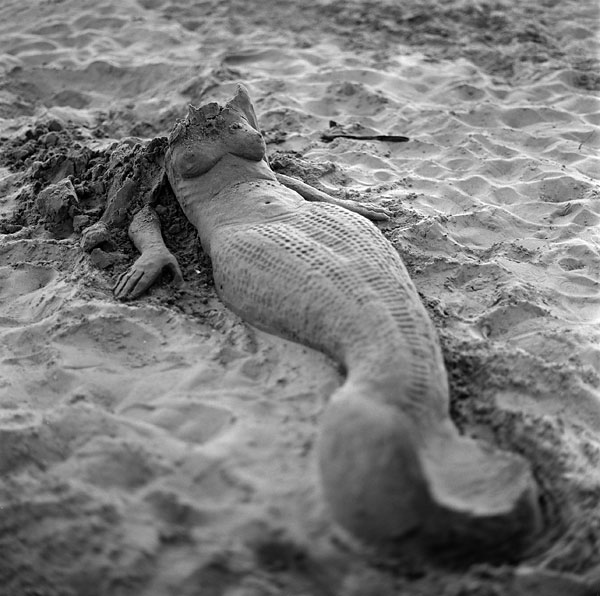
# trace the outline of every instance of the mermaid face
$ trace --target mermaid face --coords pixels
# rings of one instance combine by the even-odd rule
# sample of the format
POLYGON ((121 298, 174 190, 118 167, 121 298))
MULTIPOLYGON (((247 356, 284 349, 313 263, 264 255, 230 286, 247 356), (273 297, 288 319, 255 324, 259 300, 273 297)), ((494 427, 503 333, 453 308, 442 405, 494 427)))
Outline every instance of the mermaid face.
POLYGON ((197 108, 190 106, 186 120, 179 120, 169 136, 169 148, 167 152, 167 162, 172 175, 183 178, 191 178, 199 176, 211 169, 218 161, 228 154, 253 161, 260 161, 265 157, 266 145, 259 130, 255 114, 246 89, 239 84, 235 97, 223 107, 213 102, 197 108))

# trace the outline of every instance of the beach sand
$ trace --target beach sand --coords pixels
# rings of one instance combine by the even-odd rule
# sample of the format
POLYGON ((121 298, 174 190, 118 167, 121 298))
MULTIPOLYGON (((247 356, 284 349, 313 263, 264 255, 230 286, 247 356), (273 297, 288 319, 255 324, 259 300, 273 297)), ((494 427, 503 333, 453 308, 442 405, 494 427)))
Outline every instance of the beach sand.
POLYGON ((600 134, 598 7, 596 1, 366 1, 263 2, 162 0, 5 0, 0 8, 0 580, 1 596, 201 596, 583 595, 600 593, 600 134), (193 230, 168 196, 160 210, 165 240, 182 264, 186 284, 176 291, 165 280, 137 302, 116 302, 110 287, 137 256, 126 235, 127 213, 113 240, 90 255, 80 249, 81 231, 101 216, 108 197, 125 191, 144 142, 167 133, 189 104, 228 98, 241 81, 252 95, 273 167, 337 196, 374 201, 393 210, 394 218, 378 226, 399 251, 440 334, 450 379, 452 418, 463 432, 524 456, 530 462, 539 486, 545 528, 524 553, 457 564, 411 558, 389 559, 350 542, 334 528, 319 491, 313 447, 323 406, 342 378, 334 364, 318 352, 251 329, 219 302, 193 230), (320 137, 332 121, 410 137, 406 144, 340 138, 326 144, 320 137))

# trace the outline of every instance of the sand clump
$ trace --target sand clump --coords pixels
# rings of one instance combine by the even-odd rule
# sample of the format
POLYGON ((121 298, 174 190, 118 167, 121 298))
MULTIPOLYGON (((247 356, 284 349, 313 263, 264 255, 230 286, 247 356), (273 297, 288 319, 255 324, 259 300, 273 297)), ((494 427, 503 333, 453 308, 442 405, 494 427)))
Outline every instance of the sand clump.
POLYGON ((406 2, 315 2, 301 8, 291 3, 137 1, 4 3, 0 9, 0 136, 0 321, 0 594, 123 595, 278 594, 594 594, 600 580, 600 274, 598 132, 597 7, 587 2, 406 2), (528 459, 539 487, 545 528, 522 556, 462 565, 411 558, 388 560, 349 544, 333 527, 317 488, 313 451, 320 415, 342 376, 323 355, 250 329, 216 300, 209 264, 173 197, 159 183, 150 139, 165 135, 188 104, 229 97, 239 80, 247 84, 254 99, 273 168, 335 195, 376 201, 394 211, 394 219, 379 226, 403 258, 441 337, 450 380, 452 417, 461 430, 528 459), (132 304, 115 302, 110 287, 137 256, 125 232, 132 213, 149 201, 157 206, 166 243, 182 265, 185 284, 175 292, 166 279, 148 296, 132 304), (410 137, 408 144, 339 138, 325 144, 320 137, 332 121, 410 137), (111 232, 95 256, 81 249, 82 231, 102 221, 111 232), (58 188, 64 193, 59 203, 43 199, 58 188), (105 214, 107 204, 124 206, 105 214))

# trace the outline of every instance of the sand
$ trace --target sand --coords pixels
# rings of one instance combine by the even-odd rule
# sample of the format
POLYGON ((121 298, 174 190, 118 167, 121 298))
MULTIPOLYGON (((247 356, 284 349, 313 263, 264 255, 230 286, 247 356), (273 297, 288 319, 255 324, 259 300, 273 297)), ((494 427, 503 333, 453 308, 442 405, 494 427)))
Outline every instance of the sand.
POLYGON ((0 7, 0 516, 0 595, 5 596, 138 596, 463 595, 594 594, 600 592, 600 123, 597 3, 590 1, 344 1, 280 2, 124 0, 5 2, 0 7), (114 300, 110 287, 137 256, 125 233, 130 212, 113 217, 113 240, 89 255, 80 248, 81 231, 101 217, 108 197, 127 196, 135 208, 151 185, 140 158, 142 145, 166 133, 188 105, 229 97, 240 80, 253 97, 274 168, 338 196, 374 201, 394 211, 393 219, 379 226, 401 254, 439 331, 450 379, 453 419, 462 431, 527 457, 540 487, 545 528, 524 554, 452 564, 410 557, 390 560, 349 541, 333 526, 319 491, 313 449, 321 411, 342 377, 325 355, 251 329, 217 301, 208 263, 191 228, 167 193, 160 209, 165 239, 182 264, 186 284, 175 292, 166 279, 145 297, 127 304, 114 300), (407 143, 320 138, 330 120, 411 138, 407 143))

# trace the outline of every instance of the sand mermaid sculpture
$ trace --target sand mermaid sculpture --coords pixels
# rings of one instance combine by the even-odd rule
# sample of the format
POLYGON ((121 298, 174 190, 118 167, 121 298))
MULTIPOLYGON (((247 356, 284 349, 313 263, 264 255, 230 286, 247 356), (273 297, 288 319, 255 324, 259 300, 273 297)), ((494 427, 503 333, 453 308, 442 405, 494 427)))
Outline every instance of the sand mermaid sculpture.
MULTIPOLYGON (((345 383, 332 395, 321 422, 317 451, 324 497, 336 522, 360 540, 383 547, 410 539, 434 548, 513 546, 540 529, 536 484, 524 459, 460 435, 450 419, 447 377, 436 332, 396 250, 367 218, 384 219, 386 211, 375 206, 335 199, 293 179, 273 173, 265 157, 265 146, 248 92, 241 84, 232 100, 224 106, 213 103, 190 109, 186 119, 177 122, 169 138, 164 164, 170 185, 187 218, 197 229, 205 252, 210 256, 217 293, 224 304, 250 324, 324 352, 340 364, 346 373, 345 383)), ((147 205, 134 218, 128 232, 142 256, 118 279, 114 294, 123 300, 141 295, 167 267, 179 282, 181 276, 176 260, 163 243, 158 216, 147 205)))

